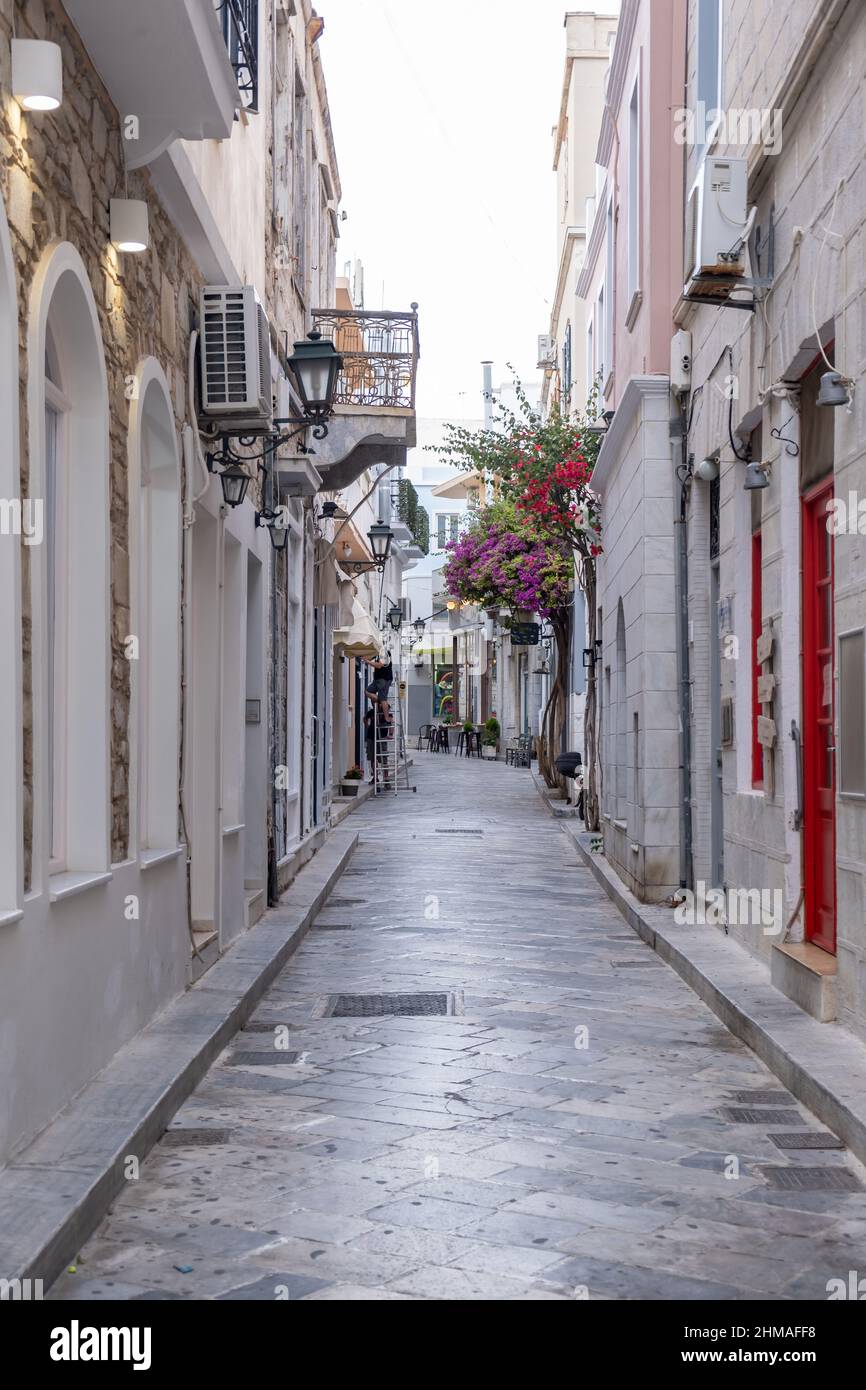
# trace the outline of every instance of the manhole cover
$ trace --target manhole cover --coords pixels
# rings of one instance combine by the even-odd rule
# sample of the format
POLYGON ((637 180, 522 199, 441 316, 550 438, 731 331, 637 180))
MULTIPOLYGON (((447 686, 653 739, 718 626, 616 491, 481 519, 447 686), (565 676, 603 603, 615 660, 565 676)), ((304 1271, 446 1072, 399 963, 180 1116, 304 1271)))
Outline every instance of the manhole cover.
POLYGON ((838 1137, 829 1132, 785 1132, 781 1133, 772 1133, 768 1136, 778 1148, 785 1150, 821 1150, 844 1149, 845 1145, 838 1137))
POLYGON ((843 1168, 772 1167, 764 1166, 761 1170, 771 1187, 781 1190, 852 1191, 862 1191, 862 1186, 853 1173, 843 1168))
POLYGON ((342 994, 327 996, 316 1016, 325 1017, 435 1016, 456 1013, 454 997, 446 993, 421 993, 413 994, 389 993, 360 995, 342 994))
POLYGON ((166 1131, 162 1138, 162 1143, 170 1147, 204 1146, 228 1143, 232 1133, 229 1129, 183 1128, 179 1127, 166 1131))
POLYGON ((234 1053, 226 1059, 226 1064, 233 1066, 265 1066, 295 1063, 300 1055, 298 1051, 285 1051, 276 1049, 266 1052, 239 1051, 234 1053))
POLYGON ((800 1118, 796 1111, 782 1108, 765 1109, 745 1108, 725 1108, 722 1112, 723 1118, 733 1123, 763 1125, 784 1125, 795 1126, 800 1122, 800 1118))
POLYGON ((756 1090, 735 1091, 733 1098, 736 1104, 750 1106, 781 1105, 790 1105, 793 1100, 790 1094, 776 1090, 756 1090))
POLYGON ((437 828, 435 833, 444 834, 455 834, 475 835, 480 836, 484 834, 484 830, 478 829, 448 828, 437 828))

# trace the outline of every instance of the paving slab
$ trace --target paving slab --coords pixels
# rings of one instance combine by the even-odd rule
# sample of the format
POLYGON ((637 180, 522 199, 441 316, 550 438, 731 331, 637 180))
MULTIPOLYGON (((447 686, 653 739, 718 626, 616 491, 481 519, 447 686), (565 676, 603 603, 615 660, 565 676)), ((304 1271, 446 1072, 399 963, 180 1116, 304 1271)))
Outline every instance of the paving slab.
MULTIPOLYGON (((803 1093, 780 1088, 774 1074, 661 957, 632 933, 561 825, 549 819, 527 773, 498 763, 416 756, 417 795, 367 800, 352 813, 359 841, 335 905, 317 907, 316 920, 351 925, 351 932, 311 931, 264 992, 243 1033, 219 1054, 174 1118, 175 1125, 229 1130, 228 1142, 200 1147, 157 1143, 99 1231, 80 1251, 79 1275, 59 1278, 49 1297, 104 1299, 110 1283, 125 1297, 322 1301, 660 1299, 822 1299, 836 1265, 854 1269, 866 1229, 866 1192, 774 1191, 764 1167, 824 1166, 863 1177, 851 1152, 780 1150, 770 1141, 784 1107, 760 1098, 778 1091, 807 1134, 822 1129, 803 1093), (321 1018, 319 1004, 327 994, 444 993, 462 997, 462 1015, 321 1018), (296 1062, 256 1067, 237 1057, 264 1049, 277 1024, 287 1024, 296 1062), (469 821, 483 836, 442 836, 436 831, 469 821), (749 1092, 760 1122, 739 1122, 749 1092)), ((86 1156, 87 1127, 63 1168, 52 1172, 61 1189, 75 1183, 86 1156)), ((215 988, 206 1007, 219 1012, 223 995, 215 988)))

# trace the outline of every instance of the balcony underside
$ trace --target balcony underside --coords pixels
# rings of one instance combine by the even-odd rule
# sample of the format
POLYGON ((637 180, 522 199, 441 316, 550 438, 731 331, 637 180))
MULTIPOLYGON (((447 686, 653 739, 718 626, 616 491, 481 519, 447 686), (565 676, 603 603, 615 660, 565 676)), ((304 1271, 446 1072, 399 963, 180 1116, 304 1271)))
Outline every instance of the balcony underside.
POLYGON ((323 441, 313 441, 315 469, 322 475, 322 490, 328 492, 340 491, 358 479, 367 469, 379 465, 399 465, 405 463, 407 451, 416 445, 416 417, 414 411, 396 409, 362 411, 346 407, 338 407, 329 421, 329 433, 323 441))
POLYGON ((133 169, 149 164, 176 139, 228 138, 232 133, 235 110, 242 104, 235 76, 212 0, 97 0, 64 0, 64 4, 121 118, 137 117, 139 138, 126 138, 127 165, 133 169))

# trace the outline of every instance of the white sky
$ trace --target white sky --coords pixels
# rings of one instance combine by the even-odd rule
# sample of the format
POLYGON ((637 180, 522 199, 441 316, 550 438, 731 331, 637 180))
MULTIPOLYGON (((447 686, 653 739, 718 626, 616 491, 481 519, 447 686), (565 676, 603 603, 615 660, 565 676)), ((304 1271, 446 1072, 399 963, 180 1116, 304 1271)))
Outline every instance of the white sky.
MULTIPOLYGON (((421 356, 418 415, 442 418, 481 415, 481 359, 493 359, 495 384, 506 378, 510 360, 526 382, 536 377, 536 337, 547 330, 556 271, 555 178, 552 169, 552 131, 558 112, 565 57, 564 0, 331 0, 320 0, 327 28, 319 44, 328 88, 347 221, 342 224, 337 253, 338 272, 356 255, 364 262, 366 308, 384 307, 392 309, 407 309, 414 299, 420 306, 421 356)), ((619 9, 618 0, 594 7, 609 13, 619 9)))

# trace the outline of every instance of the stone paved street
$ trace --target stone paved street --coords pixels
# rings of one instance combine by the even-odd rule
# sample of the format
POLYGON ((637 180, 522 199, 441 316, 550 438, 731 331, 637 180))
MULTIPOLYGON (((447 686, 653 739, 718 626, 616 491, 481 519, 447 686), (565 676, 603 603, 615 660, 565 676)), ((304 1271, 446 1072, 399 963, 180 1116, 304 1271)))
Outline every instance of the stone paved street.
POLYGON ((481 761, 416 755, 417 793, 365 804, 349 823, 362 833, 358 851, 314 929, 248 1025, 184 1107, 79 1259, 53 1289, 54 1298, 403 1299, 824 1299, 827 1280, 866 1267, 866 1199, 858 1166, 843 1150, 780 1150, 770 1134, 821 1127, 628 927, 578 860, 572 842, 545 810, 527 772, 481 761), (452 992, 456 1011, 446 1016, 362 1018, 320 1017, 326 995, 452 992), (819 1167, 851 1175, 859 1191, 776 1190, 763 1168, 819 1167), (207 1146, 176 1131, 216 1130, 207 1146), (726 1112, 747 1107, 749 1091, 758 1124, 726 1112))

